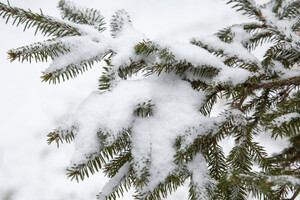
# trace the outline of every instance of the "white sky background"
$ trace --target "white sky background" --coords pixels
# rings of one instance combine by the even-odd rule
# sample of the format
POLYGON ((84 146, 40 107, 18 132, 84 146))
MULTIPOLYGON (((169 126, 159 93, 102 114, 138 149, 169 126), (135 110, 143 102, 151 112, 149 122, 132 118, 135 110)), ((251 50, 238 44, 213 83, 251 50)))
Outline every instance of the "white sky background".
MULTIPOLYGON (((46 142, 46 134, 56 127, 59 122, 72 113, 84 98, 92 91, 97 89, 98 79, 101 73, 101 64, 95 65, 92 70, 69 81, 56 85, 51 85, 40 82, 41 71, 45 69, 49 63, 32 64, 15 62, 9 63, 6 52, 10 49, 43 40, 42 36, 33 36, 34 30, 22 33, 22 27, 15 28, 10 25, 5 25, 5 21, 0 18, 0 200, 86 200, 93 200, 107 180, 99 173, 81 183, 67 181, 65 174, 65 169, 68 165, 72 152, 72 145, 64 145, 58 149, 54 145, 48 146, 46 142), (12 198, 5 199, 8 195, 12 198)), ((228 25, 241 22, 247 19, 234 11, 222 0, 87 0, 73 0, 77 3, 100 10, 108 22, 114 11, 118 9, 124 8, 129 12, 135 28, 150 38, 158 40, 173 40, 188 42, 190 37, 211 34, 228 25)), ((58 1, 54 0, 43 1, 39 0, 10 0, 11 5, 30 9, 38 12, 42 7, 43 13, 59 17, 59 12, 56 7, 58 1)), ((187 189, 183 188, 168 199, 187 199, 187 189)), ((129 194, 123 199, 132 199, 129 194)), ((2 0, 0 2, 6 3, 2 0)))

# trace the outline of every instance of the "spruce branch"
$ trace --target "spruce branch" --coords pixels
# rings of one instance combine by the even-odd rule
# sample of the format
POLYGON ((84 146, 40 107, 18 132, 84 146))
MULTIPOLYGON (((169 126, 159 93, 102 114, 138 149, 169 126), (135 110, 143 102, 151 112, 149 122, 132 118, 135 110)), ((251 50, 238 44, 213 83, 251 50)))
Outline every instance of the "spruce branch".
POLYGON ((49 145, 53 142, 55 141, 57 145, 58 148, 60 146, 58 145, 65 143, 63 142, 69 143, 73 140, 75 136, 74 132, 76 132, 76 126, 71 126, 73 127, 69 130, 59 129, 61 128, 56 129, 48 134, 47 137, 48 137, 47 142, 49 145))
POLYGON ((300 1, 298 0, 293 1, 289 2, 286 6, 282 8, 282 13, 280 13, 280 19, 284 19, 289 18, 287 19, 298 17, 300 14, 300 1))
POLYGON ((290 68, 296 63, 298 64, 300 61, 300 51, 297 49, 296 49, 289 44, 283 41, 284 42, 280 42, 274 45, 267 50, 264 56, 264 60, 262 61, 262 65, 266 67, 267 67, 270 65, 272 65, 272 61, 275 60, 276 60, 282 63, 286 68, 290 68))
MULTIPOLYGON (((103 67, 103 71, 101 76, 98 81, 99 82, 98 89, 101 91, 106 91, 110 89, 111 89, 111 88, 113 84, 114 79, 115 81, 115 72, 112 67, 112 66, 107 65, 109 66, 107 67, 103 67)), ((107 59, 106 61, 108 62, 107 59)))
POLYGON ((271 82, 259 84, 250 84, 248 88, 248 91, 252 91, 262 89, 268 89, 279 88, 279 87, 295 85, 296 86, 300 85, 300 77, 291 77, 291 78, 280 80, 275 80, 271 82))
POLYGON ((97 199, 102 200, 114 200, 123 196, 125 187, 125 191, 128 191, 132 185, 132 166, 128 163, 127 163, 122 166, 122 167, 118 172, 103 188, 100 194, 97 195, 97 199))
MULTIPOLYGON (((280 115, 299 111, 300 109, 300 101, 299 103, 300 94, 299 89, 298 91, 294 93, 290 92, 289 98, 284 101, 281 101, 278 105, 278 110, 280 115)), ((292 87, 293 89, 293 90, 297 88, 292 87)))
POLYGON ((97 58, 99 57, 94 58, 89 60, 84 60, 79 63, 80 64, 74 65, 76 64, 71 64, 67 66, 62 69, 56 70, 52 72, 43 72, 43 74, 41 77, 45 83, 46 82, 53 83, 53 84, 60 83, 61 79, 64 81, 73 78, 77 77, 78 74, 83 74, 83 72, 87 71, 89 67, 91 68, 94 63, 99 61, 102 60, 97 58))
POLYGON ((248 15, 250 17, 254 17, 264 22, 265 20, 262 15, 260 8, 257 6, 253 0, 230 0, 226 3, 229 4, 233 4, 232 8, 237 8, 237 11, 241 11, 244 15, 248 15))
MULTIPOLYGON (((250 61, 239 58, 239 55, 233 55, 232 53, 228 52, 228 49, 226 49, 220 45, 219 44, 219 48, 215 48, 213 47, 209 44, 205 44, 205 42, 194 39, 193 38, 190 42, 195 45, 196 45, 205 49, 211 53, 217 56, 224 58, 223 61, 224 64, 228 66, 238 68, 242 68, 247 70, 251 72, 258 72, 260 68, 258 67, 259 65, 258 63, 254 61, 250 61)), ((247 43, 245 46, 247 47, 247 43)))
POLYGON ((159 200, 163 198, 166 198, 168 195, 169 194, 173 193, 179 186, 182 186, 185 181, 189 176, 187 170, 185 169, 176 169, 175 171, 168 175, 163 183, 161 183, 156 187, 152 190, 148 191, 141 191, 137 190, 136 195, 134 195, 135 198, 139 200, 159 200))
POLYGON ((226 137, 226 136, 230 136, 234 134, 237 130, 236 129, 237 126, 241 126, 245 124, 244 116, 240 113, 230 112, 231 111, 223 113, 219 118, 216 119, 217 123, 213 123, 214 127, 205 131, 207 132, 205 135, 201 134, 197 135, 193 141, 187 145, 185 143, 185 137, 189 137, 191 133, 196 134, 187 130, 186 134, 177 139, 176 145, 178 150, 175 156, 175 163, 180 164, 190 162, 192 157, 198 153, 198 152, 202 152, 206 160, 209 165, 209 170, 212 174, 212 176, 220 176, 225 168, 225 159, 223 149, 217 143, 226 137), (214 166, 218 166, 221 168, 214 168, 214 166))
POLYGON ((221 96, 219 95, 220 91, 216 90, 216 91, 211 92, 206 95, 206 99, 205 101, 199 110, 202 114, 208 116, 206 115, 210 115, 211 111, 212 111, 213 107, 217 101, 217 99, 221 96))
MULTIPOLYGON (((299 13, 300 1, 275 0, 262 6, 257 6, 253 0, 228 0, 237 10, 259 21, 230 26, 216 33, 213 41, 192 39, 192 50, 200 49, 211 54, 216 64, 205 64, 188 56, 182 58, 173 46, 147 40, 131 44, 130 54, 122 55, 122 48, 114 47, 123 44, 123 31, 133 31, 130 18, 124 10, 118 10, 112 18, 111 25, 112 39, 105 38, 106 49, 97 49, 104 26, 104 19, 100 12, 94 9, 79 7, 67 0, 60 0, 58 6, 64 19, 72 22, 57 20, 42 13, 38 14, 0 3, 0 15, 8 22, 12 19, 15 26, 25 25, 24 30, 32 27, 46 36, 53 36, 57 38, 43 42, 21 47, 8 52, 11 61, 46 61, 50 58, 55 61, 43 74, 43 80, 53 83, 72 78, 85 71, 95 63, 104 59, 106 65, 99 81, 100 95, 109 95, 114 92, 120 82, 131 78, 135 75, 141 74, 150 81, 152 77, 169 75, 190 83, 191 88, 199 92, 203 99, 191 105, 204 120, 195 125, 185 126, 182 133, 173 138, 170 145, 175 154, 170 162, 176 170, 164 175, 165 179, 155 185, 152 181, 151 167, 155 167, 152 161, 152 151, 147 148, 141 159, 137 163, 134 152, 134 136, 131 131, 138 122, 154 119, 160 104, 158 98, 153 98, 156 105, 150 100, 135 101, 130 106, 129 121, 125 128, 116 133, 106 124, 99 128, 97 144, 99 148, 83 155, 85 159, 71 164, 67 171, 68 179, 82 180, 101 170, 111 179, 98 196, 102 200, 114 200, 120 197, 132 186, 136 189, 135 199, 154 200, 165 198, 179 187, 189 178, 191 178, 189 196, 191 200, 208 199, 244 200, 251 192, 254 197, 272 200, 285 198, 290 190, 294 194, 290 199, 295 199, 299 193, 299 155, 300 111, 299 94, 300 80, 297 67, 300 62, 298 34, 300 24, 299 13), (289 139, 290 145, 278 154, 268 157, 264 147, 254 141, 253 137, 266 132, 273 132, 273 137, 281 136, 289 139), (245 72, 246 76, 235 85, 221 82, 230 72, 245 72), (190 166, 197 154, 203 156, 206 173, 193 172, 190 166), (209 117, 214 106, 221 97, 226 101, 228 111, 224 111, 217 117, 209 117), (270 41, 273 45, 267 49, 262 61, 253 56, 252 50, 270 41), (235 144, 226 158, 220 142, 227 137, 234 137, 235 144), (95 45, 96 52, 88 51, 81 54, 81 45, 76 46, 76 41, 80 41, 86 44, 87 38, 91 43, 82 46, 95 45), (202 185, 196 177, 208 180, 216 179, 218 190, 214 191, 209 181, 202 185), (126 58, 126 63, 115 66, 111 63, 118 58, 117 53, 126 58), (273 13, 277 22, 267 15, 263 16, 264 11, 273 13), (83 33, 76 27, 85 27, 92 33, 83 33), (252 166, 256 162, 259 166, 259 172, 253 172, 252 166), (76 36, 77 40, 73 40, 66 36, 76 36), (140 168, 136 167, 138 163, 144 164, 140 168), (287 21, 288 26, 280 26, 287 21)), ((48 143, 56 142, 58 146, 64 142, 69 143, 80 133, 80 124, 66 129, 58 128, 48 134, 48 143)))
POLYGON ((300 193, 300 187, 298 187, 298 188, 293 195, 289 200, 296 200, 297 197, 300 193))
POLYGON ((250 153, 252 160, 258 163, 261 168, 265 171, 269 171, 269 170, 273 169, 272 160, 273 159, 268 158, 268 156, 264 147, 259 145, 259 143, 255 142, 251 142, 250 146, 249 144, 250 153))
POLYGON ((229 156, 228 157, 228 165, 233 167, 235 170, 239 171, 243 171, 248 172, 251 170, 252 164, 250 155, 249 146, 247 139, 243 138, 244 139, 236 140, 236 144, 230 152, 229 156), (247 141, 242 141, 245 140, 247 141))
POLYGON ((265 43, 276 41, 277 39, 276 35, 273 32, 269 31, 262 31, 257 33, 256 33, 252 35, 252 36, 249 40, 245 45, 249 50, 253 50, 257 48, 259 46, 263 45, 265 43))
POLYGON ((142 118, 146 117, 150 117, 153 116, 153 107, 155 106, 150 99, 148 102, 144 102, 137 105, 135 111, 135 115, 138 117, 142 117, 142 118))
POLYGON ((293 118, 295 119, 291 119, 289 122, 285 122, 281 124, 273 124, 267 127, 268 129, 272 130, 272 137, 276 137, 275 138, 279 136, 281 137, 286 136, 294 136, 300 133, 300 118, 293 118))
POLYGON ((290 146, 285 148, 279 153, 276 154, 271 157, 271 159, 273 159, 274 164, 275 164, 284 171, 285 169, 289 169, 291 174, 293 174, 299 177, 300 175, 299 167, 294 168, 294 163, 300 164, 300 141, 300 134, 290 137, 289 142, 290 142, 290 146))
POLYGON ((95 28, 100 32, 104 31, 105 29, 104 24, 105 26, 104 18, 98 10, 92 8, 92 9, 81 7, 67 0, 60 0, 58 4, 58 7, 61 11, 62 18, 73 22, 79 24, 85 24, 93 26, 95 28))
POLYGON ((300 35, 300 16, 294 24, 293 24, 291 28, 293 32, 294 31, 297 35, 300 35))
POLYGON ((145 41, 141 42, 135 46, 135 52, 140 55, 141 54, 145 55, 146 57, 157 52, 160 48, 158 44, 157 44, 152 41, 148 40, 149 41, 145 41))
MULTIPOLYGON (((199 185, 199 180, 194 181, 192 176, 191 179, 189 186, 189 200, 202 200, 213 199, 215 191, 215 186, 213 181, 208 181, 202 185, 199 185)), ((203 180, 202 180, 203 182, 205 181, 203 180)))
POLYGON ((82 74, 90 68, 96 63, 101 61, 104 57, 111 53, 110 49, 109 51, 102 53, 88 59, 82 59, 76 62, 74 62, 65 66, 60 66, 60 68, 59 69, 51 70, 51 68, 46 71, 43 72, 42 78, 44 82, 54 83, 52 84, 60 83, 61 79, 64 81, 71 79, 69 78, 74 78, 81 73, 82 74))
POLYGON ((17 60, 21 62, 27 61, 31 63, 32 60, 35 60, 37 62, 41 62, 48 61, 48 58, 55 59, 53 58, 58 57, 70 51, 70 47, 69 44, 68 44, 56 39, 51 39, 43 42, 40 42, 25 46, 17 48, 18 49, 12 49, 8 51, 8 55, 11 62, 17 60))
MULTIPOLYGON (((217 100, 223 97, 225 91, 229 89, 228 88, 226 85, 217 84, 215 85, 204 85, 206 86, 202 89, 204 90, 206 94, 205 99, 202 104, 199 110, 202 114, 206 116, 210 114, 213 108, 213 107, 217 102, 217 100)), ((193 87, 200 87, 201 89, 201 86, 197 85, 200 83, 196 81, 192 81, 193 87)), ((201 81, 200 84, 202 84, 201 81)))
POLYGON ((13 20, 12 25, 16 25, 17 26, 25 24, 24 25, 24 31, 30 28, 34 28, 36 29, 35 33, 40 32, 45 36, 63 37, 66 36, 75 36, 75 35, 79 36, 81 35, 80 31, 76 28, 62 21, 58 20, 55 19, 49 16, 45 15, 41 12, 40 14, 36 13, 34 13, 30 10, 27 11, 23 9, 15 7, 10 6, 0 2, 0 16, 2 16, 2 18, 6 19, 6 23, 7 23, 11 20, 13 20))
POLYGON ((228 43, 232 42, 233 38, 234 38, 234 34, 231 29, 233 27, 228 27, 223 29, 222 29, 216 33, 215 34, 220 40, 226 43, 228 43))
POLYGON ((71 179, 71 182, 74 178, 78 183, 79 181, 80 180, 84 180, 85 177, 89 178, 89 174, 93 174, 92 175, 99 171, 102 167, 101 158, 99 157, 97 157, 97 153, 93 153, 95 154, 90 155, 87 162, 85 163, 81 163, 79 164, 73 163, 72 166, 67 168, 66 171, 67 177, 71 179))
POLYGON ((238 200, 246 200, 247 192, 246 188, 242 181, 242 180, 238 175, 242 173, 242 172, 235 170, 233 170, 229 169, 227 174, 224 175, 219 181, 218 188, 219 190, 217 196, 218 194, 218 199, 238 200))
POLYGON ((224 174, 226 170, 226 160, 225 155, 221 146, 215 141, 213 141, 209 147, 208 150, 207 155, 206 157, 209 168, 209 173, 212 178, 216 180, 219 180, 224 174))
POLYGON ((273 12, 278 14, 279 9, 282 7, 283 1, 284 0, 276 0, 272 2, 273 4, 272 12, 273 10, 273 12))
POLYGON ((120 135, 110 146, 105 143, 105 136, 101 131, 97 134, 100 141, 101 147, 97 152, 94 152, 86 156, 86 161, 81 163, 74 163, 69 167, 67 169, 67 177, 72 180, 75 179, 78 183, 80 179, 83 180, 87 177, 89 177, 89 174, 93 174, 97 172, 104 167, 104 170, 107 175, 114 177, 117 171, 114 171, 115 167, 117 167, 117 162, 119 168, 123 167, 125 163, 131 160, 130 154, 123 158, 124 151, 129 151, 131 147, 131 141, 128 139, 130 130, 124 130, 120 135), (112 166, 114 168, 108 168, 112 166))
POLYGON ((132 156, 130 151, 124 151, 119 154, 112 159, 110 160, 104 165, 103 172, 110 178, 114 177, 118 172, 127 162, 131 162, 132 160, 132 156))
POLYGON ((168 47, 163 47, 151 41, 144 41, 135 46, 135 50, 137 54, 146 56, 147 58, 150 54, 155 55, 160 58, 161 62, 154 62, 151 66, 147 68, 146 77, 153 74, 157 74, 159 75, 163 72, 167 73, 174 72, 180 75, 189 74, 198 78, 203 77, 211 78, 217 75, 221 70, 213 66, 205 65, 200 65, 196 66, 189 62, 185 60, 176 60, 174 55, 168 47))
POLYGON ((146 63, 144 60, 140 60, 135 62, 133 61, 129 64, 131 65, 123 65, 118 68, 118 75, 121 79, 126 80, 129 78, 132 78, 133 75, 137 75, 140 72, 144 73, 143 72, 148 70, 148 68, 146 63))
POLYGON ((117 37, 123 30, 129 26, 130 28, 132 25, 132 24, 129 16, 127 12, 123 9, 115 12, 115 13, 112 17, 110 25, 111 29, 111 34, 113 37, 117 37))
POLYGON ((250 172, 246 174, 241 174, 237 177, 242 180, 241 181, 245 183, 245 188, 252 196, 256 198, 261 199, 269 200, 276 199, 275 193, 272 187, 272 184, 268 183, 268 177, 269 179, 270 175, 264 173, 250 172))

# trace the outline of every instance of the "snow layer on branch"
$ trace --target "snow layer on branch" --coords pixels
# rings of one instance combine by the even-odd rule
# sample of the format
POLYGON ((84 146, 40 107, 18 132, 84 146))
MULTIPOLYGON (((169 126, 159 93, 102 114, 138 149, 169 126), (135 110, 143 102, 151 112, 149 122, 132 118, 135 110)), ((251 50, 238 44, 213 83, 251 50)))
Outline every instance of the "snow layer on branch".
POLYGON ((192 183, 193 183, 196 195, 196 199, 202 200, 206 200, 209 199, 209 194, 208 196, 207 189, 208 189, 212 191, 215 189, 216 185, 216 181, 212 180, 209 175, 206 162, 202 154, 200 153, 199 153, 194 156, 193 160, 189 163, 188 164, 188 169, 193 176, 192 177, 192 183))
POLYGON ((142 189, 146 191, 151 191, 157 187, 159 183, 163 182, 170 173, 175 170, 175 165, 173 162, 176 151, 174 145, 176 138, 185 134, 185 131, 191 127, 195 127, 196 131, 203 132, 204 128, 201 128, 200 123, 209 126, 213 126, 212 120, 201 115, 198 111, 205 95, 203 93, 193 90, 188 82, 181 80, 177 75, 167 74, 162 74, 158 77, 154 75, 146 79, 138 80, 122 81, 111 91, 103 93, 95 92, 88 97, 81 105, 71 120, 74 123, 78 125, 78 130, 75 141, 76 149, 72 162, 77 163, 85 162, 86 156, 95 152, 99 146, 99 141, 97 138, 97 132, 100 131, 108 133, 108 139, 105 141, 108 145, 113 143, 123 129, 132 128, 131 142, 132 140, 132 153, 135 170, 141 175, 143 171, 144 167, 148 168, 150 176, 148 186, 142 189), (138 117, 134 114, 137 104, 150 101, 154 104, 153 112, 153 116, 144 118, 138 117), (150 160, 152 162, 144 162, 150 160))
POLYGON ((60 8, 61 13, 64 19, 65 18, 72 18, 79 23, 79 24, 83 22, 87 24, 95 26, 93 27, 100 30, 101 30, 101 26, 105 25, 104 24, 103 20, 104 18, 98 10, 94 9, 90 9, 86 7, 82 6, 80 6, 71 1, 65 0, 60 0, 58 8, 60 8))
POLYGON ((295 112, 293 113, 291 113, 283 115, 279 117, 274 120, 276 125, 280 125, 279 126, 284 123, 287 122, 288 122, 295 118, 300 118, 300 114, 295 112))
POLYGON ((117 38, 109 38, 102 35, 97 30, 92 27, 88 25, 81 25, 68 22, 86 34, 79 37, 67 37, 60 40, 63 44, 68 44, 70 47, 70 52, 55 58, 48 68, 44 71, 47 73, 52 73, 58 71, 61 73, 67 70, 68 67, 83 68, 84 63, 91 61, 99 61, 110 52, 114 52, 114 55, 111 59, 111 64, 115 66, 116 71, 120 66, 124 65, 128 65, 132 62, 138 60, 139 56, 135 54, 134 46, 145 39, 145 36, 134 29, 131 24, 124 23, 122 29, 118 34, 117 38))
POLYGON ((295 67, 291 67, 291 69, 288 69, 283 66, 283 64, 277 61, 273 61, 274 67, 274 71, 279 72, 277 73, 281 74, 280 79, 285 80, 283 79, 288 79, 293 77, 300 76, 300 69, 299 67, 298 69, 296 64, 295 67))
MULTIPOLYGON (((218 37, 214 36, 207 36, 203 37, 198 37, 193 39, 198 40, 212 48, 216 50, 223 50, 224 54, 225 54, 230 57, 237 57, 243 60, 248 61, 259 63, 259 60, 240 43, 242 42, 236 42, 226 43, 220 40, 218 37)), ((247 38, 248 37, 247 33, 245 33, 243 39, 247 38)))
POLYGON ((104 37, 99 34, 96 42, 94 37, 88 36, 75 37, 71 37, 60 39, 64 43, 68 43, 70 46, 70 52, 67 53, 59 57, 56 57, 50 65, 45 71, 46 73, 50 73, 58 70, 61 71, 65 71, 67 66, 74 65, 78 66, 81 65, 82 61, 89 60, 94 60, 95 57, 99 57, 98 60, 100 60, 111 48, 111 44, 107 41, 105 37, 104 37), (101 41, 100 43, 97 41, 101 41))
POLYGON ((115 39, 112 39, 113 47, 114 45, 114 50, 117 54, 112 57, 111 64, 113 65, 117 68, 123 65, 130 65, 131 62, 138 60, 138 55, 136 55, 134 46, 141 42, 147 38, 142 34, 137 31, 132 27, 131 23, 124 23, 123 28, 122 26, 122 31, 120 31, 115 39))
POLYGON ((180 150, 184 150, 188 148, 198 137, 207 133, 211 133, 213 135, 217 133, 224 122, 234 119, 232 123, 236 126, 243 126, 247 123, 242 112, 236 109, 232 109, 232 110, 221 113, 220 116, 216 117, 209 117, 208 116, 206 120, 203 119, 201 123, 196 127, 192 127, 187 130, 181 139, 181 145, 180 150))
MULTIPOLYGON (((236 85, 241 83, 245 81, 252 75, 251 72, 241 68, 232 68, 224 64, 220 58, 210 53, 206 50, 197 46, 190 44, 173 42, 172 44, 171 42, 166 45, 169 49, 174 55, 176 60, 180 60, 189 62, 197 67, 210 66, 220 69, 219 75, 214 78, 214 82, 232 83, 230 84, 236 85)), ((255 60, 255 58, 251 56, 251 60, 255 60)), ((248 54, 247 59, 250 59, 250 56, 248 54)), ((246 56, 246 52, 245 54, 244 56, 246 56)))
POLYGON ((129 171, 130 167, 130 163, 127 163, 122 166, 116 175, 112 178, 111 178, 109 182, 105 184, 105 185, 102 189, 100 196, 97 198, 100 200, 106 200, 106 196, 107 197, 112 193, 116 191, 123 182, 125 177, 128 176, 129 171))
POLYGON ((280 185, 285 184, 287 182, 288 182, 293 185, 296 186, 298 185, 298 187, 300 183, 300 179, 296 177, 289 175, 283 175, 279 176, 273 176, 268 178, 269 183, 270 182, 274 182, 280 185))
POLYGON ((271 26, 276 27, 276 29, 280 31, 280 33, 289 38, 291 38, 291 42, 292 41, 290 44, 294 47, 292 48, 298 48, 300 40, 300 36, 295 33, 292 28, 293 26, 299 18, 295 18, 294 20, 281 19, 281 21, 272 11, 272 10, 271 6, 264 8, 266 9, 261 9, 262 14, 263 16, 266 20, 266 24, 270 25, 271 26))
POLYGON ((239 84, 244 82, 249 79, 249 78, 252 74, 252 73, 244 69, 240 68, 236 68, 226 67, 225 69, 224 67, 214 79, 215 83, 216 82, 230 83, 235 86, 239 84))
POLYGON ((144 119, 136 119, 133 125, 132 142, 132 153, 137 171, 143 171, 143 167, 148 167, 150 176, 148 185, 142 190, 147 191, 151 191, 168 176, 171 172, 175 170, 174 157, 176 152, 174 147, 175 139, 184 134, 186 129, 196 126, 200 123, 207 119, 199 114, 198 109, 203 98, 203 94, 195 91, 191 89, 189 84, 177 78, 176 76, 172 77, 162 75, 162 77, 156 78, 153 79, 154 83, 152 91, 152 101, 155 105, 154 112, 154 116, 144 119), (151 159, 151 163, 145 166, 144 159, 151 159))
POLYGON ((171 52, 175 55, 176 60, 185 60, 196 66, 203 65, 214 66, 218 68, 222 68, 226 67, 220 59, 207 51, 207 50, 204 49, 188 43, 184 43, 174 42, 173 43, 169 43, 169 47, 171 52))

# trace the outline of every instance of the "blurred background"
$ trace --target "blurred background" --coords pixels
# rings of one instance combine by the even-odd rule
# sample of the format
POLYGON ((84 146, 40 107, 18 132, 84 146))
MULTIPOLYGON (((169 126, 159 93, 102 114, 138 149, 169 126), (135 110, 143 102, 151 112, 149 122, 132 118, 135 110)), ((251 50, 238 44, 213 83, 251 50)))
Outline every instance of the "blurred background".
MULTIPOLYGON (((107 180, 100 172, 80 183, 68 180, 65 174, 65 169, 68 165, 73 152, 72 144, 66 144, 57 149, 55 144, 49 146, 46 141, 48 132, 57 127, 58 123, 69 116, 89 93, 97 89, 97 80, 101 73, 101 67, 105 64, 99 63, 86 73, 66 82, 54 86, 40 81, 41 71, 47 67, 50 63, 21 63, 17 62, 9 63, 6 52, 10 49, 46 39, 39 35, 34 36, 34 30, 29 30, 23 33, 23 28, 6 25, 4 20, 0 18, 0 200, 94 200, 107 180)), ((124 8, 129 12, 135 28, 152 40, 170 40, 184 42, 188 42, 191 37, 209 35, 231 24, 249 21, 247 18, 237 13, 223 0, 87 0, 74 0, 75 3, 100 10, 105 17, 108 25, 110 18, 116 10, 124 8)), ((58 0, 10 0, 11 5, 28 9, 39 12, 40 7, 45 14, 60 18, 59 12, 57 8, 58 0)), ((187 199, 187 187, 183 187, 168 198, 175 200, 187 199)), ((132 199, 129 192, 123 199, 132 199)), ((0 0, 3 4, 7 1, 0 0)))

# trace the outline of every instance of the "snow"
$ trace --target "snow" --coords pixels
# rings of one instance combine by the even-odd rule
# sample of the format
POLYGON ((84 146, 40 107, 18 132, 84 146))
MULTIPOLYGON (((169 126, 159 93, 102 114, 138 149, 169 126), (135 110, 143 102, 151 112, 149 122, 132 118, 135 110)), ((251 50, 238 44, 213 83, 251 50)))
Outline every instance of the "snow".
POLYGON ((233 85, 234 86, 235 86, 246 81, 247 79, 253 75, 252 73, 244 69, 238 68, 233 68, 227 67, 223 69, 222 69, 216 77, 214 78, 215 82, 228 83, 233 85))
POLYGON ((273 14, 267 6, 266 8, 261 10, 262 12, 263 17, 266 19, 266 24, 277 28, 281 33, 289 38, 291 38, 293 47, 297 49, 299 44, 295 43, 300 41, 300 36, 293 32, 292 26, 295 21, 291 20, 291 21, 284 19, 279 19, 274 13, 273 14))
MULTIPOLYGON (((44 72, 48 74, 49 73, 54 73, 66 71, 70 68, 74 67, 78 69, 82 69, 85 62, 95 59, 100 60, 104 58, 108 54, 112 52, 112 51, 116 53, 112 58, 111 64, 115 66, 114 70, 116 71, 120 66, 124 65, 128 65, 139 58, 135 53, 134 46, 145 39, 145 36, 138 32, 133 28, 131 24, 124 23, 122 31, 120 29, 116 38, 112 38, 106 37, 98 32, 94 29, 87 25, 75 25, 79 29, 86 34, 84 36, 76 37, 70 37, 62 38, 57 40, 66 46, 69 47, 70 51, 64 54, 54 58, 52 63, 50 65, 44 72)), ((47 47, 54 42, 46 42, 47 47)), ((69 24, 74 25, 73 23, 69 24)))
POLYGON ((288 122, 293 119, 296 118, 300 118, 300 114, 298 113, 288 113, 290 114, 286 114, 279 117, 275 119, 274 120, 274 121, 277 126, 279 126, 284 123, 287 122, 288 122))
MULTIPOLYGON (((218 37, 214 36, 206 36, 204 37, 200 37, 192 38, 197 41, 201 41, 202 43, 211 47, 217 50, 223 50, 224 54, 230 57, 237 57, 243 60, 254 62, 258 63, 259 60, 251 53, 241 45, 240 41, 235 41, 235 40, 231 43, 226 43, 220 40, 218 37)), ((248 33, 241 33, 242 41, 246 41, 247 37, 250 37, 246 34, 248 33)))
POLYGON ((221 60, 204 49, 198 47, 194 45, 186 43, 182 43, 174 42, 169 45, 169 50, 173 53, 178 60, 185 60, 197 66, 200 65, 216 66, 217 68, 221 68, 226 67, 221 60))
POLYGON ((273 61, 275 62, 273 62, 274 66, 274 71, 280 74, 281 75, 280 78, 282 80, 284 80, 298 76, 300 76, 300 68, 295 66, 290 69, 285 68, 280 62, 273 61))
POLYGON ((130 163, 126 163, 120 168, 118 172, 113 178, 109 180, 109 182, 105 184, 106 185, 102 188, 101 195, 96 199, 102 200, 106 200, 106 197, 110 195, 113 192, 117 190, 120 183, 123 183, 123 179, 127 176, 128 176, 129 171, 130 167, 130 163))
POLYGON ((122 130, 132 128, 132 133, 131 137, 132 143, 132 154, 137 171, 141 173, 147 160, 151 157, 150 170, 150 177, 149 190, 153 190, 159 183, 163 181, 170 172, 174 170, 173 157, 176 153, 174 147, 175 139, 184 133, 187 128, 199 126, 199 121, 205 122, 206 118, 200 115, 198 110, 204 97, 203 93, 193 90, 187 82, 180 80, 177 75, 163 74, 159 76, 154 75, 146 79, 121 81, 118 84, 113 90, 104 93, 94 92, 81 104, 71 120, 78 125, 79 129, 76 135, 76 149, 71 163, 80 163, 85 161, 85 156, 93 153, 99 146, 96 136, 98 131, 107 132, 109 137, 104 142, 111 145, 118 137, 122 130), (141 118, 134 115, 137 104, 150 101, 154 104, 153 112, 153 116, 146 118, 141 118))
MULTIPOLYGON (((244 82, 251 76, 254 74, 244 69, 238 68, 233 68, 229 67, 223 63, 221 59, 214 55, 213 55, 204 49, 191 44, 171 41, 165 42, 158 42, 160 48, 167 48, 175 57, 174 59, 178 61, 185 61, 190 63, 196 67, 200 68, 204 66, 210 66, 221 70, 219 73, 214 79, 215 82, 220 83, 220 82, 224 83, 228 83, 234 85, 234 86, 244 82)), ((240 51, 244 52, 245 50, 244 48, 240 51)), ((207 78, 202 78, 204 82, 207 78)), ((255 58, 251 57, 252 61, 255 58)), ((239 49, 236 50, 239 51, 239 49)))
POLYGON ((57 57, 55 57, 53 61, 50 65, 45 71, 47 73, 54 73, 57 71, 64 71, 69 67, 74 65, 79 67, 80 68, 79 66, 82 62, 86 60, 90 60, 96 57, 98 57, 99 60, 106 55, 109 51, 109 47, 110 47, 106 42, 104 37, 103 37, 99 34, 98 38, 97 39, 102 42, 101 43, 95 42, 92 40, 93 38, 89 36, 75 37, 70 37, 61 39, 60 41, 69 45, 70 47, 70 52, 68 52, 61 56, 57 57))
POLYGON ((205 160, 202 154, 198 152, 194 157, 192 161, 188 163, 188 169, 193 176, 192 177, 192 181, 195 187, 195 190, 197 199, 201 200, 205 200, 209 199, 209 197, 207 193, 207 191, 208 187, 210 191, 216 190, 216 186, 217 182, 215 180, 211 179, 208 173, 207 165, 205 160))
POLYGON ((269 182, 275 182, 279 184, 284 184, 286 181, 295 186, 299 185, 300 183, 300 179, 289 175, 282 175, 280 176, 273 176, 268 179, 269 182))
POLYGON ((124 26, 122 32, 119 32, 118 36, 110 42, 114 45, 113 51, 114 50, 117 54, 113 56, 112 61, 112 65, 116 66, 116 68, 117 68, 124 65, 128 65, 133 61, 138 60, 138 57, 136 56, 134 46, 143 41, 146 37, 133 28, 130 24, 126 24, 128 25, 124 26))
MULTIPOLYGON (((30 52, 36 52, 45 51, 47 46, 47 48, 54 48, 55 46, 67 50, 70 48, 70 45, 66 40, 63 45, 61 41, 61 40, 52 39, 45 42, 41 43, 40 42, 32 44, 23 48, 22 47, 14 49, 11 49, 11 51, 17 54, 25 55, 26 54, 30 52)), ((59 55, 60 55, 59 51, 58 54, 59 55)))
MULTIPOLYGON (((72 11, 78 15, 79 12, 81 17, 84 15, 89 13, 87 13, 87 8, 83 6, 75 4, 74 2, 66 0, 60 0, 58 8, 62 7, 70 12, 72 12, 72 11)), ((88 17, 83 20, 86 20, 88 25, 93 25, 96 29, 101 30, 102 30, 103 23, 102 21, 104 17, 101 15, 100 11, 98 11, 94 10, 88 17)), ((74 13, 65 13, 65 11, 61 9, 61 13, 63 17, 66 14, 70 16, 70 15, 74 13)))

